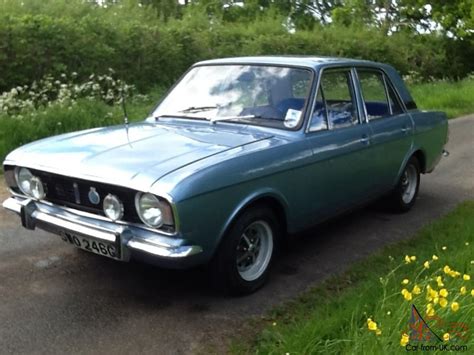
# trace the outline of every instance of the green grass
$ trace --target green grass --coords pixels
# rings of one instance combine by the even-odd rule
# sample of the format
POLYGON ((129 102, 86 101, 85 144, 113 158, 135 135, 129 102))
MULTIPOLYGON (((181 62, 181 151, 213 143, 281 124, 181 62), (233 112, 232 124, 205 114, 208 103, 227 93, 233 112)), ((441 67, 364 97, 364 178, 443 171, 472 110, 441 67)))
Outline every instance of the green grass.
MULTIPOLYGON (((462 204, 453 212, 436 222, 425 227, 410 240, 397 243, 353 266, 344 274, 333 277, 295 300, 273 310, 264 321, 256 321, 246 333, 259 335, 241 338, 233 343, 232 353, 289 354, 379 354, 406 353, 406 349, 399 344, 403 333, 408 331, 412 302, 416 306, 437 334, 454 333, 449 327, 450 322, 465 322, 473 331, 474 327, 474 297, 470 295, 474 282, 463 280, 462 274, 473 274, 474 268, 474 200, 462 204), (436 314, 444 323, 438 323, 426 315, 426 286, 429 282, 434 289, 440 289, 435 280, 436 276, 442 276, 445 288, 449 291, 447 308, 434 305, 436 314), (411 291, 415 284, 421 288, 421 294, 412 294, 413 300, 406 301, 400 292, 404 287, 411 291), (368 329, 367 320, 370 316, 382 333, 378 335, 368 329), (458 277, 447 276, 443 271, 445 264, 461 273, 458 277), (450 305, 454 300, 461 305, 457 313, 451 310, 450 305), (416 256, 417 260, 406 264, 405 255, 416 256), (467 288, 467 293, 461 296, 460 289, 464 284, 467 288), (426 269, 423 265, 425 261, 430 261, 430 268, 426 269), (400 284, 404 278, 410 280, 407 285, 400 284), (432 260, 432 255, 437 255, 439 260, 432 260)), ((474 335, 470 339, 457 343, 468 345, 469 350, 474 348, 474 335)))
POLYGON ((474 78, 468 78, 457 82, 443 81, 438 81, 430 83, 417 84, 409 85, 410 90, 419 108, 426 110, 438 110, 446 112, 449 118, 457 117, 468 114, 474 113, 474 78))

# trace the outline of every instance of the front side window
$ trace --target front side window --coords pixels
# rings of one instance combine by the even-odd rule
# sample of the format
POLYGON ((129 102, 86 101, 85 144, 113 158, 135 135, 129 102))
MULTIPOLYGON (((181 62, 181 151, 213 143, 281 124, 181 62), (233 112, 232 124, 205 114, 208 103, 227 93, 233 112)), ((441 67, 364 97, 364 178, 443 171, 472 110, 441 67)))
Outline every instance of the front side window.
POLYGON ((326 70, 322 74, 315 105, 311 119, 310 130, 318 130, 327 128, 334 129, 352 126, 358 123, 357 105, 354 93, 351 73, 349 69, 346 70, 326 70))
POLYGON ((255 65, 212 65, 196 67, 190 70, 161 103, 154 112, 153 116, 158 118, 175 117, 197 119, 205 119, 213 121, 225 120, 231 122, 259 125, 285 129, 295 129, 300 125, 311 86, 312 74, 310 70, 297 68, 255 65))
POLYGON ((361 69, 357 71, 361 88, 368 119, 371 120, 396 114, 399 114, 403 112, 394 91, 390 85, 386 85, 387 80, 382 72, 378 71, 361 69))

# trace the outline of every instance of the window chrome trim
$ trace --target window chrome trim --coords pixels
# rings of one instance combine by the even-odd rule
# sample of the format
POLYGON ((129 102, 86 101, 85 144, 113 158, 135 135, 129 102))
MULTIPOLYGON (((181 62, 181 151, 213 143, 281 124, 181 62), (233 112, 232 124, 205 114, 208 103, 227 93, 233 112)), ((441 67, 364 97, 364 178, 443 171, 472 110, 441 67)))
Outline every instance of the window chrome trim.
POLYGON ((360 66, 355 66, 354 68, 356 72, 358 80, 358 85, 360 92, 361 98, 361 102, 364 110, 365 118, 367 123, 372 122, 370 121, 381 119, 396 116, 393 114, 393 110, 390 104, 390 97, 388 93, 388 87, 390 87, 394 93, 397 101, 403 113, 407 113, 407 110, 403 100, 400 99, 400 95, 396 87, 394 86, 386 72, 381 68, 376 67, 360 66), (358 71, 378 72, 382 75, 386 97, 388 101, 390 115, 383 116, 379 117, 369 120, 362 89, 358 75, 358 71))
MULTIPOLYGON (((196 63, 190 66, 181 76, 164 94, 158 102, 148 114, 147 119, 150 117, 155 117, 154 113, 180 82, 185 78, 188 73, 194 69, 202 67, 223 66, 244 66, 267 67, 273 67, 291 69, 296 69, 308 71, 310 74, 310 89, 306 98, 305 104, 301 110, 302 112, 298 125, 293 128, 281 127, 272 127, 265 125, 248 124, 248 125, 259 127, 269 128, 292 132, 296 132, 301 131, 302 127, 304 127, 307 116, 311 105, 311 101, 312 89, 316 80, 317 70, 312 66, 300 64, 289 64, 269 63, 265 62, 259 63, 255 63, 250 61, 240 60, 242 61, 236 60, 237 61, 211 63, 201 62, 196 63)), ((226 123, 240 123, 236 121, 226 121, 226 123)))
POLYGON ((386 76, 382 73, 382 79, 384 87, 384 89, 386 96, 387 103, 389 110, 390 116, 393 116, 393 108, 391 104, 391 100, 390 95, 388 89, 386 76))
POLYGON ((312 133, 324 131, 328 131, 333 130, 339 128, 331 128, 329 124, 329 119, 328 114, 327 105, 325 105, 326 116, 326 120, 327 128, 313 131, 310 129, 313 116, 316 107, 317 99, 317 95, 321 86, 321 78, 325 71, 348 71, 351 83, 350 92, 352 94, 352 98, 355 102, 357 120, 357 124, 362 124, 362 118, 359 106, 356 87, 356 77, 354 76, 353 69, 354 67, 348 65, 336 66, 324 66, 319 69, 317 79, 315 80, 316 84, 316 89, 313 94, 312 101, 311 110, 309 110, 309 115, 305 129, 305 133, 312 133))

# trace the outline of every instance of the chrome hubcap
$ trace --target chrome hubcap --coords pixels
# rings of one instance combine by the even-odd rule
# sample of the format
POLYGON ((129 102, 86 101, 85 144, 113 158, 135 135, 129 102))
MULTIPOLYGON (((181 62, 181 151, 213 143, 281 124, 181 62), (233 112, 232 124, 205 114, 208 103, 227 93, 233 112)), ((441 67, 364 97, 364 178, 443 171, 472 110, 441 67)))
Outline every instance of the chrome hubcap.
POLYGON ((402 187, 402 199, 404 203, 409 204, 413 199, 415 195, 417 186, 417 181, 418 177, 417 175, 417 171, 414 165, 408 165, 403 174, 401 183, 402 187))
POLYGON ((247 281, 253 281, 259 278, 264 273, 268 266, 272 255, 273 247, 273 234, 271 228, 267 222, 263 221, 256 221, 249 225, 245 230, 241 237, 237 246, 236 261, 238 271, 241 277, 247 281))

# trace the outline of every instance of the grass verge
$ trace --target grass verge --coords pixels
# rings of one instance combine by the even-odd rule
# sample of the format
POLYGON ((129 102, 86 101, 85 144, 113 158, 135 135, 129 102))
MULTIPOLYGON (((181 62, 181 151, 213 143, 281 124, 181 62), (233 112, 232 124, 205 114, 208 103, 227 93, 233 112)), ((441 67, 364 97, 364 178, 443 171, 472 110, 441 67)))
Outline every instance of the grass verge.
POLYGON ((443 81, 439 81, 428 83, 417 84, 409 85, 412 94, 420 109, 429 110, 437 110, 446 112, 449 118, 453 118, 472 113, 474 113, 474 78, 471 77, 457 82, 443 81))
POLYGON ((381 252, 353 266, 346 273, 332 278, 293 301, 273 310, 265 320, 254 325, 257 336, 234 342, 231 348, 233 353, 283 354, 349 354, 405 353, 408 340, 408 346, 422 344, 413 341, 409 322, 413 303, 437 335, 447 338, 449 333, 450 340, 423 342, 431 345, 466 346, 471 352, 474 347, 474 338, 471 334, 474 329, 474 294, 472 281, 468 279, 474 268, 474 200, 460 204, 458 208, 438 221, 425 227, 411 239, 386 248, 381 252), (409 338, 403 337, 404 332, 409 338))

